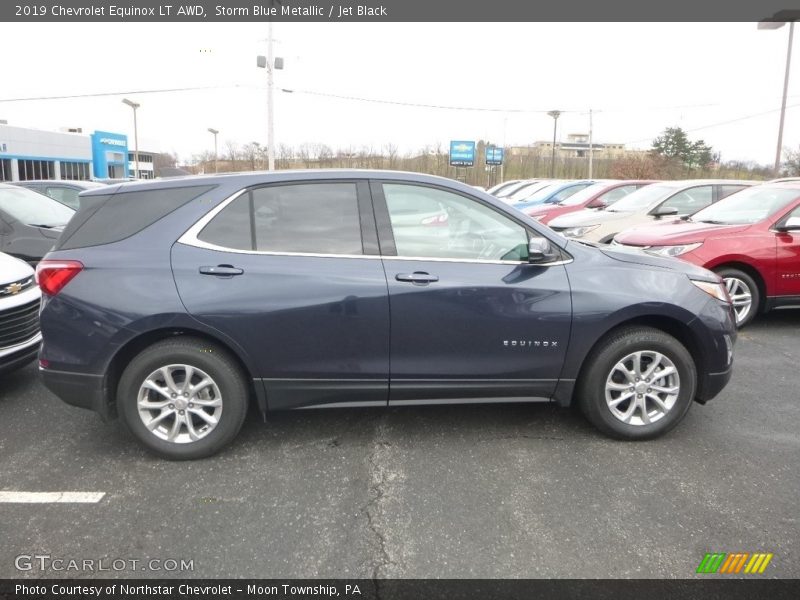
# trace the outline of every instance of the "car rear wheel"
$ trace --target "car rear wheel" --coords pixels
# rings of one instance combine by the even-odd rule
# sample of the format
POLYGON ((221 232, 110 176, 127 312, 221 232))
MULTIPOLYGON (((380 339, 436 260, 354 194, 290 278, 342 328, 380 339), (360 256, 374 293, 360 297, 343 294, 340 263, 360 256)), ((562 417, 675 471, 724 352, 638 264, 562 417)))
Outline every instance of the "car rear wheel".
POLYGON ((752 277, 746 273, 737 269, 721 269, 716 272, 724 281, 733 304, 737 327, 741 328, 750 322, 755 316, 758 310, 760 303, 760 292, 758 286, 752 277))
POLYGON ((159 342, 148 348, 133 359, 123 373, 118 388, 117 399, 118 411, 126 428, 149 450, 165 458, 176 460, 196 459, 210 456, 232 441, 239 432, 247 412, 248 389, 239 366, 226 351, 201 339, 181 337, 159 342))
POLYGON ((697 376, 694 362, 690 353, 677 339, 659 330, 647 327, 627 327, 613 333, 600 343, 587 359, 587 366, 578 385, 578 403, 586 417, 599 429, 612 437, 630 440, 649 439, 662 435, 674 427, 683 418, 690 407, 695 394, 697 376))

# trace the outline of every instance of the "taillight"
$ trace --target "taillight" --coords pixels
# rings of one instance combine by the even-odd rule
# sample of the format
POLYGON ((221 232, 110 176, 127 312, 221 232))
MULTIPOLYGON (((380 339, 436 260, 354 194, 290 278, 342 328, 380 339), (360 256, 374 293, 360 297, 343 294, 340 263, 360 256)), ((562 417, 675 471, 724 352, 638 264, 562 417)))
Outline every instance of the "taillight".
POLYGON ((43 293, 52 296, 56 295, 85 267, 81 262, 72 260, 43 260, 38 263, 36 270, 36 280, 43 293))

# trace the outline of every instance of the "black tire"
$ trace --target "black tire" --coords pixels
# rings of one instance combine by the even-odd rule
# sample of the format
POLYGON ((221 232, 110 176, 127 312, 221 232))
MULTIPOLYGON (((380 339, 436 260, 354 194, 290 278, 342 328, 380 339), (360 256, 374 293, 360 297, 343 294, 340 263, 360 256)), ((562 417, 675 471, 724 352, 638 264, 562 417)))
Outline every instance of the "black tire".
POLYGON ((751 303, 749 311, 740 319, 738 313, 736 317, 736 324, 737 328, 741 328, 750 323, 759 311, 761 300, 761 295, 760 290, 755 280, 747 273, 738 269, 732 268, 724 268, 714 271, 726 281, 726 285, 730 279, 737 280, 742 284, 748 288, 751 295, 751 303))
MULTIPOLYGON (((245 377, 236 361, 223 349, 202 339, 190 337, 176 337, 153 344, 134 358, 124 370, 117 389, 117 408, 122 422, 128 431, 151 452, 169 460, 189 460, 207 457, 216 453, 235 438, 242 426, 247 413, 249 391, 245 377), (140 389, 148 376, 164 366, 177 364, 186 365, 202 371, 212 379, 222 398, 219 417, 213 429, 199 439, 183 443, 177 443, 160 438, 146 427, 139 413, 137 402, 140 389)), ((205 427, 205 422, 194 416, 195 423, 205 427)), ((165 424, 172 422, 173 416, 165 418, 165 424)), ((189 415, 191 411, 187 408, 183 414, 189 415)), ((154 400, 161 397, 156 393, 154 400)), ((184 425, 178 430, 183 432, 184 425)))
MULTIPOLYGON (((697 380, 696 366, 690 353, 677 339, 659 330, 643 326, 629 326, 610 333, 589 355, 577 387, 578 403, 582 411, 589 421, 605 434, 618 439, 629 440, 642 440, 655 438, 667 432, 680 422, 691 406, 695 395, 697 380), (680 379, 679 391, 673 405, 663 416, 651 423, 637 424, 625 423, 614 415, 606 400, 606 382, 618 362, 636 351, 656 351, 673 363, 680 379)), ((654 406, 653 402, 645 395, 646 406, 654 406)), ((642 413, 641 409, 636 409, 634 413, 642 413)))

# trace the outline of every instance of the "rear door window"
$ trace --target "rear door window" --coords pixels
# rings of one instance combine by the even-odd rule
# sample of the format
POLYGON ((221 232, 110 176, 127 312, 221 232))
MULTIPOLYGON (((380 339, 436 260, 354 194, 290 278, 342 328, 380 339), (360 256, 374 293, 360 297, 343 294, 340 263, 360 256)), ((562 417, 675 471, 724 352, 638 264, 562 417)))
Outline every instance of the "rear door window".
POLYGON ((347 255, 362 255, 363 249, 356 184, 347 182, 279 185, 251 189, 233 201, 211 220, 198 236, 199 240, 218 246, 231 249, 284 253, 347 255))

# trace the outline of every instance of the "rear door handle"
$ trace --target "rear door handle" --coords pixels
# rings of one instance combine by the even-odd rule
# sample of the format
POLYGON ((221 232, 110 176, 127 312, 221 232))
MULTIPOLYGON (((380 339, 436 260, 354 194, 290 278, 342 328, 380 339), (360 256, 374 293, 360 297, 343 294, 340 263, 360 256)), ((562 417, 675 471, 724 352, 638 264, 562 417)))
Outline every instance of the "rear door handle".
POLYGON ((424 285, 432 282, 436 282, 440 279, 437 275, 433 275, 425 272, 415 272, 408 274, 400 273, 395 276, 397 281, 410 282, 417 285, 424 285))
POLYGON ((203 266, 199 267, 199 273, 205 275, 211 275, 223 277, 230 277, 236 275, 240 275, 244 273, 243 269, 235 267, 231 265, 223 264, 224 265, 210 266, 203 266))

